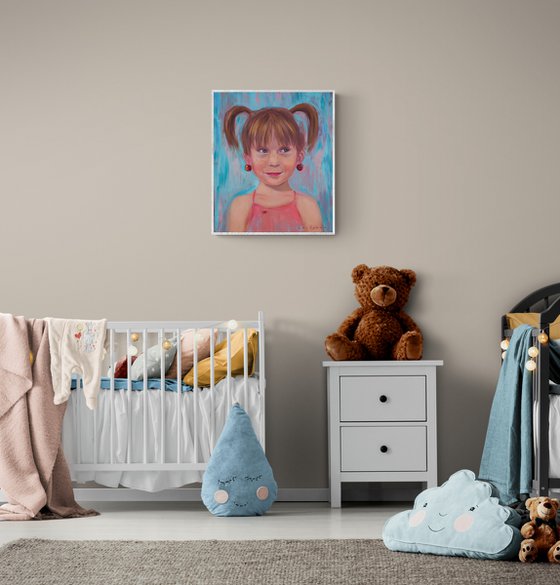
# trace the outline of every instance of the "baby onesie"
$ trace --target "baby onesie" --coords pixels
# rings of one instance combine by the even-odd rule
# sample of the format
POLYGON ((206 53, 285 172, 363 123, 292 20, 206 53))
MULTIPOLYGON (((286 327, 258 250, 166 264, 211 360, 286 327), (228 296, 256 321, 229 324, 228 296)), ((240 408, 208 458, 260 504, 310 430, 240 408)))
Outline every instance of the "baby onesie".
POLYGON ((51 359, 51 371, 54 393, 54 404, 60 404, 68 400, 71 392, 72 373, 76 372, 82 374, 83 388, 87 406, 92 410, 96 407, 101 378, 101 369, 105 351, 106 320, 78 320, 47 318, 51 359))

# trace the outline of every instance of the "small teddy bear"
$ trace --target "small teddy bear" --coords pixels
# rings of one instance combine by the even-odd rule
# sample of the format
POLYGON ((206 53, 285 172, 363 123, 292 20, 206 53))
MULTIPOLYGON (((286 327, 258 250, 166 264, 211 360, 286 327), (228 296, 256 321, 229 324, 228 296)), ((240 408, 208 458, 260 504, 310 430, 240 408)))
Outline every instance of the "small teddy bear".
POLYGON ((521 526, 521 534, 524 538, 520 545, 519 558, 522 562, 532 562, 547 558, 550 563, 560 563, 560 530, 556 522, 556 516, 559 506, 559 500, 542 496, 527 499, 525 505, 530 514, 530 521, 521 526))
POLYGON ((408 300, 410 292, 416 281, 416 273, 412 270, 406 269, 400 270, 387 266, 369 267, 363 263, 353 268, 352 277, 355 288, 355 296, 361 306, 344 320, 336 332, 328 336, 325 341, 326 352, 334 360, 418 360, 422 358, 423 340, 420 330, 414 321, 403 310, 408 300))

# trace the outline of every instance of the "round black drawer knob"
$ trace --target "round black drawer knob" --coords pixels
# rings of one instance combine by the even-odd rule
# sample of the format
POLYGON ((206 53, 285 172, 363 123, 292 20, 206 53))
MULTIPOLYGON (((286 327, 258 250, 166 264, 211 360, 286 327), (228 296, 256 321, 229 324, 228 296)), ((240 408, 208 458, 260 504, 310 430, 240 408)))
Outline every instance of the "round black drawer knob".
POLYGON ((388 449, 389 448, 385 445, 384 445, 380 447, 380 451, 383 453, 387 453, 388 449))
POLYGON ((386 395, 381 395, 379 398, 380 402, 385 403, 386 403, 388 399, 386 395))

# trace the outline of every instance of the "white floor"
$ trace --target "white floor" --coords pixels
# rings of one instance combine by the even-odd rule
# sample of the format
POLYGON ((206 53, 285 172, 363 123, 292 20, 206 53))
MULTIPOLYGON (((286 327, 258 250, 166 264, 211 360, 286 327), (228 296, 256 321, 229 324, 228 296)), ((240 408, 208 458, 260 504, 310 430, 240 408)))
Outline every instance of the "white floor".
POLYGON ((189 502, 97 502, 93 503, 79 502, 86 507, 92 507, 101 512, 100 516, 87 518, 44 521, 12 522, 0 522, 0 545, 19 538, 38 538, 71 540, 104 539, 160 540, 233 539, 247 540, 256 539, 300 539, 379 538, 384 523, 391 515, 411 507, 411 503, 389 503, 345 504, 341 509, 331 509, 328 503, 307 503, 277 502, 265 516, 224 518, 212 516, 201 503, 189 502))

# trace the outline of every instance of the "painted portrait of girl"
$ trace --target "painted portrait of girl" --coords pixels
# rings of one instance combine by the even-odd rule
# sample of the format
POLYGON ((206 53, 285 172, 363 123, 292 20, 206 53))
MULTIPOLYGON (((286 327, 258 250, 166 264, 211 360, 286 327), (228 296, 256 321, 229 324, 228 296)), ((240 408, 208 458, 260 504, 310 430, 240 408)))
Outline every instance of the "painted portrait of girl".
POLYGON ((333 92, 216 92, 214 97, 213 234, 334 234, 333 92))

